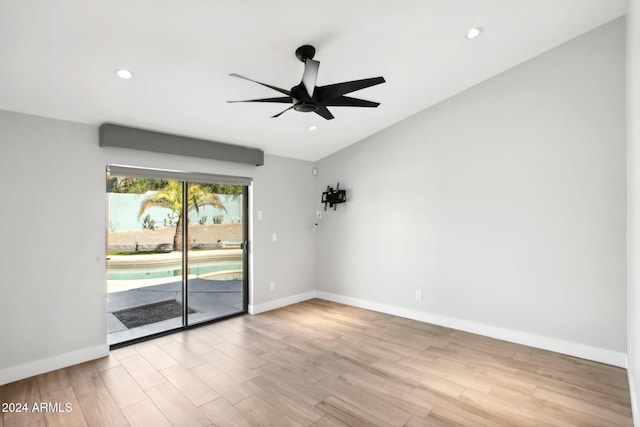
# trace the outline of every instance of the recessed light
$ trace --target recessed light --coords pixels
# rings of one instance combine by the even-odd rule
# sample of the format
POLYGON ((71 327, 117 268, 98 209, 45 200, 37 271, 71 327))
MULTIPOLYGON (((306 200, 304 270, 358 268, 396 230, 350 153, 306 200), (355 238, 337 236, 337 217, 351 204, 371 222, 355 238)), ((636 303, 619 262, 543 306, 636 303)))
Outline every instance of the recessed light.
POLYGON ((481 29, 477 27, 474 27, 469 30, 466 36, 467 39, 473 39, 480 35, 481 31, 481 29))
POLYGON ((310 125, 312 126, 309 126, 309 130, 312 131, 314 131, 318 129, 318 126, 314 125, 310 125))
POLYGON ((115 72, 118 77, 122 79, 130 79, 133 75, 131 71, 127 69, 117 69, 115 72))

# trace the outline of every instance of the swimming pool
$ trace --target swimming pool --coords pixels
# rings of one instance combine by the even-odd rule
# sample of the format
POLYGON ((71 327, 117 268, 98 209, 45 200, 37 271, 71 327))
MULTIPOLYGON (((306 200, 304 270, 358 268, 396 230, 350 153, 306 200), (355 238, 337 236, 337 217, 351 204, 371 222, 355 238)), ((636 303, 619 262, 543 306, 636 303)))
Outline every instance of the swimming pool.
MULTIPOLYGON (((164 278, 174 277, 178 278, 182 276, 182 255, 179 251, 165 254, 110 256, 108 261, 107 274, 107 280, 134 280, 164 278)), ((243 269, 242 250, 232 249, 230 250, 214 250, 193 252, 189 254, 189 274, 199 276, 215 276, 215 272, 232 272, 236 274, 243 269)))

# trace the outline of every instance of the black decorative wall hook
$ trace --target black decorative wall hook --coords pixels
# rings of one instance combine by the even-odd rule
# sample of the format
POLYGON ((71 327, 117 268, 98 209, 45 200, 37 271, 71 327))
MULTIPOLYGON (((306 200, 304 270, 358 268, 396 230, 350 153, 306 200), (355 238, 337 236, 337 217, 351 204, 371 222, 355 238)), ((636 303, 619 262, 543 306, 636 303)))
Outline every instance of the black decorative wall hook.
POLYGON ((346 202, 346 190, 340 190, 339 187, 340 183, 338 182, 335 190, 329 186, 327 186, 327 191, 322 193, 322 203, 324 203, 324 210, 327 211, 327 204, 335 210, 336 210, 337 204, 346 202))

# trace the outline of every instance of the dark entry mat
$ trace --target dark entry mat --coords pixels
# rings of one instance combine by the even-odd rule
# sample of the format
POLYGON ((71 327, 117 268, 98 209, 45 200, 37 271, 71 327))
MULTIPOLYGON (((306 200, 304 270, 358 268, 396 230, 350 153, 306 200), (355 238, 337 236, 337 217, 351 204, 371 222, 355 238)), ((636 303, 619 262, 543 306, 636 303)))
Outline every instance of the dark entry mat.
MULTIPOLYGON (((173 318, 182 316, 182 304, 174 300, 160 302, 131 308, 118 311, 111 313, 129 329, 154 323, 173 318)), ((188 311, 189 314, 195 313, 195 311, 189 308, 188 311)))

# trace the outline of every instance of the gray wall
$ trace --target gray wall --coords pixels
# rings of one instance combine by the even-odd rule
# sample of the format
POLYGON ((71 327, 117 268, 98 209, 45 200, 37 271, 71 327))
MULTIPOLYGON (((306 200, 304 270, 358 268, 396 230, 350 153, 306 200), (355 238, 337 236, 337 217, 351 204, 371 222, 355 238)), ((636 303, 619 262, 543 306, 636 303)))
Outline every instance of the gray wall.
POLYGON ((105 168, 108 163, 254 177, 253 205, 263 210, 265 219, 254 222, 252 290, 251 310, 287 295, 291 298, 315 290, 315 236, 311 231, 312 213, 316 208, 311 190, 314 185, 310 162, 267 156, 262 167, 117 148, 99 148, 97 127, 14 113, 0 111, 0 133, 2 152, 0 156, 0 176, 4 184, 1 197, 0 234, 3 243, 0 248, 0 384, 106 354, 105 293, 105 239, 106 225, 105 168), (280 239, 275 243, 271 241, 271 232, 279 232, 280 239), (270 281, 277 281, 276 291, 269 291, 270 281), (36 205, 39 209, 23 209, 36 205))
POLYGON ((265 156, 265 165, 255 169, 254 199, 253 208, 254 260, 255 269, 252 314, 309 298, 315 291, 315 234, 313 230, 313 213, 317 208, 317 196, 313 191, 315 183, 310 162, 272 156, 265 156), (270 282, 275 282, 275 289, 270 291, 270 282), (258 211, 262 211, 262 220, 257 215, 258 211), (273 242, 273 233, 277 240, 273 242))
POLYGON ((640 427, 640 390, 638 381, 640 381, 640 0, 630 0, 627 18, 627 129, 628 203, 627 219, 628 233, 628 251, 627 255, 628 269, 628 371, 635 425, 640 427))
POLYGON ((338 180, 347 191, 348 202, 325 214, 317 238, 317 287, 321 296, 579 355, 624 365, 626 330, 625 275, 625 153, 624 20, 617 20, 552 50, 318 162, 318 192, 338 180), (423 301, 415 300, 416 289, 423 291, 423 301))

